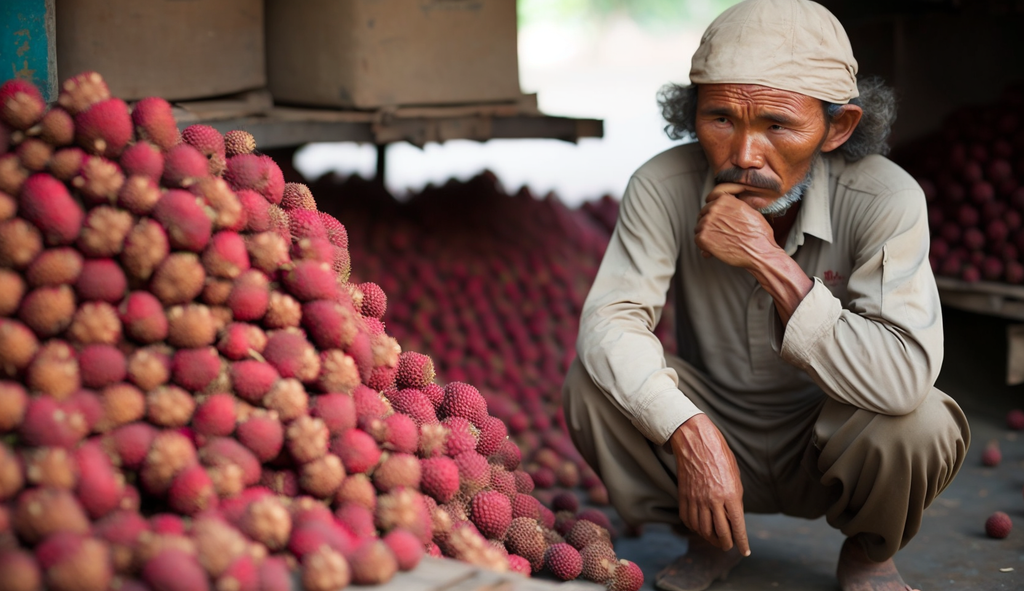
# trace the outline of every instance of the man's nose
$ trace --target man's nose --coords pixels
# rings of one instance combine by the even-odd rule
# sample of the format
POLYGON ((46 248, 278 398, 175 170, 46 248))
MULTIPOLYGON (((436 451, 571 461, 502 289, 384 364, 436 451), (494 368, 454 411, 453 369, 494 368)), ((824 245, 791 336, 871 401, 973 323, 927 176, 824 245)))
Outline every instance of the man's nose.
POLYGON ((754 136, 748 133, 741 133, 736 136, 732 148, 732 162, 735 167, 746 170, 751 169, 761 169, 764 165, 764 159, 763 150, 754 136))

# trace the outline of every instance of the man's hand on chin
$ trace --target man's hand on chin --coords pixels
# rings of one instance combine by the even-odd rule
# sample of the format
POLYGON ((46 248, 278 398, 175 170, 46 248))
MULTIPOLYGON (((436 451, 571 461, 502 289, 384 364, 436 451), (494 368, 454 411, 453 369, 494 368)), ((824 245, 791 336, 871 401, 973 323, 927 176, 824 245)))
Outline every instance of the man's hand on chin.
POLYGON ((694 230, 696 243, 706 257, 714 257, 732 266, 750 269, 769 252, 780 249, 775 243, 774 232, 762 213, 736 196, 748 190, 746 186, 734 183, 723 183, 716 186, 707 197, 694 230))
POLYGON ((742 503, 743 490, 737 463, 723 436, 706 415, 698 414, 689 419, 678 428, 669 440, 676 459, 678 476, 679 514, 684 524, 711 544, 725 551, 731 549, 735 545, 744 557, 750 554, 742 503))

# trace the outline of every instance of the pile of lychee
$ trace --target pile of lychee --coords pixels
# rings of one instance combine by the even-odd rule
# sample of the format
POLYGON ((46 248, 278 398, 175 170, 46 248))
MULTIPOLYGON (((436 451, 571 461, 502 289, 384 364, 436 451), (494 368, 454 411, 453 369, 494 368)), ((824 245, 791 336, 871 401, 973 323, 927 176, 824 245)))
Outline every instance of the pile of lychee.
POLYGON ((931 241, 929 257, 933 270, 938 274, 972 282, 981 280, 1014 284, 1024 283, 1024 164, 1024 123, 1020 117, 1024 104, 1024 88, 1010 88, 992 105, 964 107, 948 117, 940 131, 904 147, 894 158, 916 177, 928 200, 931 241))
MULTIPOLYGON (((591 504, 607 504, 607 491, 567 437, 561 410, 561 391, 566 371, 574 357, 581 309, 608 243, 618 212, 618 201, 608 197, 571 209, 551 194, 539 199, 526 188, 508 194, 494 175, 486 172, 464 181, 453 180, 398 199, 356 176, 341 180, 328 176, 310 183, 324 208, 349 223, 349 249, 360 264, 352 276, 374 280, 390 294, 385 322, 403 348, 430 351, 440 375, 476 384, 488 402, 491 413, 504 421, 523 453, 524 466, 533 478, 540 498, 547 500, 561 488, 584 487, 591 504)), ((671 306, 667 306, 656 331, 669 351, 674 350, 671 306)))
POLYGON ((398 571, 414 568, 423 554, 450 556, 489 568, 594 580, 620 591, 637 590, 643 578, 635 564, 615 558, 603 513, 579 510, 571 493, 552 498, 550 509, 532 496, 533 480, 520 466, 520 451, 481 393, 463 380, 438 385, 430 357, 400 348, 381 320, 388 305, 385 291, 372 282, 353 283, 346 227, 321 211, 305 185, 285 183, 278 164, 258 152, 252 135, 195 124, 179 132, 168 102, 150 97, 130 106, 111 95, 100 75, 90 71, 63 82, 57 104, 47 107, 35 86, 17 79, 0 85, 0 574, 0 590, 102 591, 112 589, 263 591, 290 589, 294 571, 310 591, 386 582, 398 571))

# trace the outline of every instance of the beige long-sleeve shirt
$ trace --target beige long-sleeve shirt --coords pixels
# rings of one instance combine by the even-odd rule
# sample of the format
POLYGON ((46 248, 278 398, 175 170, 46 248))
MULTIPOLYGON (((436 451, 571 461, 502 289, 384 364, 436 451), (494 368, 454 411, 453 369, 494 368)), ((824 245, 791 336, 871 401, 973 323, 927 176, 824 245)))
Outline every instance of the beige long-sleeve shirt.
POLYGON ((784 248, 815 283, 783 329, 770 297, 749 272, 700 255, 692 232, 714 182, 702 150, 696 143, 677 146, 654 157, 633 174, 622 200, 618 222, 582 313, 576 352, 595 383, 605 390, 649 440, 663 445, 679 425, 700 412, 679 388, 676 372, 666 365, 662 344, 653 334, 676 272, 676 308, 689 317, 694 339, 696 363, 734 403, 757 413, 783 413, 825 393, 839 401, 882 414, 899 415, 913 411, 933 386, 941 365, 943 348, 940 300, 928 259, 929 237, 925 199, 917 181, 888 159, 874 155, 849 164, 840 156, 826 154, 815 163, 812 180, 784 248))

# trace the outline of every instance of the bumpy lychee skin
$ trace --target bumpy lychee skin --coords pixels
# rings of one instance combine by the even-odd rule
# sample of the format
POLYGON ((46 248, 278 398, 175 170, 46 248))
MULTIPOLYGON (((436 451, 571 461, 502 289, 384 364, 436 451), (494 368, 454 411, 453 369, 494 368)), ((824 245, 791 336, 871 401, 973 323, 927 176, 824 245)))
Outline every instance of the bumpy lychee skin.
POLYGON ((156 429, 147 423, 137 422, 117 427, 105 437, 105 444, 111 455, 119 460, 121 466, 131 470, 136 470, 141 466, 157 433, 156 429))
POLYGON ((236 436, 241 443, 252 452, 262 463, 277 457, 283 447, 284 439, 284 428, 275 415, 257 414, 240 423, 236 426, 236 436))
POLYGON ((185 128, 181 133, 182 141, 197 149, 208 161, 208 169, 210 175, 218 176, 223 173, 226 166, 225 148, 224 139, 218 131, 210 126, 197 124, 185 128))
POLYGON ((104 258, 102 259, 91 259, 84 261, 82 271, 75 285, 75 290, 79 301, 102 301, 110 303, 116 303, 121 301, 127 289, 127 280, 122 269, 113 259, 104 258))
POLYGON ((35 591, 42 588, 42 573, 38 564, 30 552, 17 548, 8 548, 0 551, 0 572, 5 573, 5 580, 0 584, 0 588, 4 591, 35 591))
POLYGON ((20 218, 14 218, 0 223, 0 265, 16 269, 21 269, 27 266, 43 248, 43 239, 41 233, 31 224, 20 218))
POLYGON ((461 382, 451 382, 445 388, 445 396, 440 408, 440 413, 446 417, 462 417, 468 420, 477 428, 481 428, 488 415, 486 401, 475 387, 461 382))
POLYGON ((75 139, 77 144, 89 153, 115 159, 119 156, 132 136, 132 123, 126 103, 122 99, 112 98, 94 104, 87 109, 75 115, 75 139))
POLYGON ((212 223, 203 208, 199 200, 192 194, 186 191, 176 190, 170 190, 158 201, 152 213, 153 217, 163 225, 167 232, 172 248, 197 252, 202 252, 211 239, 212 223))
POLYGON ((151 343, 165 339, 168 332, 168 322, 162 305, 158 299, 148 292, 142 291, 137 291, 129 294, 120 305, 119 310, 120 318, 126 335, 136 341, 145 344, 151 343))
POLYGON ((343 249, 347 249, 349 244, 347 230, 336 218, 324 212, 319 212, 321 221, 327 233, 329 240, 337 247, 343 249))
POLYGON ((429 401, 422 392, 414 388, 406 388, 390 394, 390 401, 395 410, 408 416, 419 426, 426 424, 436 423, 437 421, 433 408, 429 401))
POLYGON ((125 182, 125 175, 115 163, 100 156, 88 156, 83 161, 81 168, 72 180, 71 184, 77 189, 80 196, 90 205, 110 204, 114 203, 125 182))
POLYGON ((25 182, 19 198, 19 215, 31 222, 39 229, 47 243, 53 245, 64 245, 72 243, 77 237, 84 219, 84 213, 81 207, 71 196, 64 184, 47 173, 38 173, 28 178, 25 182))
POLYGON ((459 469, 460 479, 460 491, 467 495, 472 495, 489 485, 490 479, 490 470, 486 458, 473 451, 468 451, 455 456, 454 460, 459 469))
POLYGON ((365 541, 351 553, 350 565, 353 583, 357 585, 377 585, 385 583, 390 580, 398 570, 398 563, 393 553, 387 545, 380 540, 371 539, 365 541))
POLYGON ((195 348, 213 345, 217 335, 217 326, 210 308, 201 304, 189 304, 184 306, 173 306, 167 310, 168 330, 167 341, 171 346, 183 348, 195 348))
POLYGON ((613 577, 607 586, 610 591, 638 591, 643 584, 644 578, 643 574, 639 566, 632 562, 627 560, 620 560, 613 577))
POLYGON ((489 538, 503 540, 512 520, 512 508, 508 498, 499 492, 495 491, 485 491, 477 494, 473 497, 470 506, 471 517, 473 522, 482 533, 489 538))
POLYGON ((317 378, 320 372, 320 359, 315 349, 300 333, 284 330, 270 334, 263 354, 265 360, 277 369, 281 376, 286 378, 293 377, 303 382, 311 382, 317 378))
POLYGON ((579 519, 565 537, 567 543, 580 550, 593 543, 599 543, 612 544, 608 530, 586 519, 579 519))
POLYGON ((12 78, 0 85, 0 121, 15 129, 24 130, 35 124, 43 115, 46 105, 39 90, 31 82, 17 78, 12 78))
POLYGON ((322 420, 332 435, 337 435, 356 426, 356 417, 354 401, 352 396, 339 393, 329 393, 315 397, 312 402, 311 415, 322 420))
POLYGON ((175 386, 165 385, 152 390, 146 394, 147 418, 153 424, 167 428, 178 428, 186 426, 191 418, 195 408, 195 401, 189 392, 175 386))
POLYGON ((999 539, 1005 538, 1010 534, 1012 527, 1012 522, 1009 516, 1004 512, 997 511, 988 518, 985 523, 985 530, 987 535, 992 538, 999 539))
POLYGON ((547 569, 559 579, 563 581, 575 579, 580 575, 583 567, 583 562, 579 552, 570 545, 563 543, 559 543, 549 547, 545 554, 545 565, 547 569))
POLYGON ((187 188, 193 185, 201 179, 208 176, 208 166, 206 158, 197 150, 188 144, 179 144, 166 151, 162 179, 162 183, 166 186, 178 188, 187 188))
POLYGON ((34 488, 22 491, 13 503, 12 520, 13 529, 21 540, 29 544, 39 543, 51 534, 61 531, 82 534, 88 532, 90 525, 87 515, 70 491, 50 488, 34 488))
POLYGON ((330 300, 318 300, 305 303, 302 307, 302 322, 312 340, 321 350, 330 349, 347 349, 355 337, 359 329, 357 316, 351 306, 330 300))
POLYGON ((28 396, 23 386, 17 382, 9 381, 0 381, 0 433, 11 431, 17 428, 23 421, 28 404, 28 396))
POLYGON ((538 572, 544 567, 544 558, 548 545, 544 537, 543 529, 537 521, 529 518, 515 518, 511 523, 506 534, 505 543, 510 553, 521 556, 530 562, 533 572, 538 572))
POLYGON ((247 247, 249 252, 251 266, 269 274, 273 274, 289 262, 289 246, 286 240, 275 232, 269 231, 260 233, 247 236, 247 247))
POLYGON ((221 361, 216 349, 212 347, 193 349, 181 349, 176 351, 172 360, 172 381, 186 390, 195 391, 200 391, 207 387, 218 375, 221 369, 221 361))
POLYGON ((250 268, 249 258, 244 239, 238 233, 222 231, 214 234, 202 256, 204 266, 209 276, 234 279, 250 268))
POLYGON ((108 87, 101 75, 93 71, 87 71, 66 79, 61 85, 57 103, 73 115, 84 111, 94 104, 109 99, 111 95, 108 87))
POLYGON ((475 450, 478 444, 476 436, 474 432, 475 428, 465 419, 461 417, 450 417, 441 422, 449 429, 445 442, 445 453, 451 457, 455 457, 462 453, 475 450))
POLYGON ((48 169, 53 176, 64 182, 71 182, 81 169, 83 163, 87 157, 84 151, 76 147, 70 147, 57 150, 51 158, 48 164, 48 169))
POLYGON ((114 346, 98 344, 83 347, 78 356, 82 385, 88 388, 99 389, 117 382, 124 380, 127 374, 127 362, 122 352, 114 346))
POLYGON ((196 557, 183 550, 171 547, 163 549, 145 563, 140 573, 141 577, 153 591, 209 591, 209 585, 206 573, 200 565, 196 557))
POLYGON ((329 265, 312 261, 299 261, 294 263, 293 267, 283 278, 284 284, 289 293, 301 301, 305 302, 315 300, 332 300, 338 296, 338 288, 336 276, 329 265))
POLYGON ((9 376, 15 376, 29 364, 39 349, 39 342, 30 328, 20 322, 0 317, 0 371, 9 376))
POLYGON ((419 388, 425 386, 433 381, 435 374, 432 360, 428 356, 412 351, 405 351, 399 355, 398 373, 396 377, 396 384, 401 388, 419 388))
POLYGON ((381 452, 372 436, 359 429, 349 429, 336 438, 331 446, 331 451, 342 459, 347 473, 351 474, 367 472, 376 465, 380 458, 381 452))
POLYGON ((198 460, 195 448, 190 440, 184 435, 176 431, 164 430, 155 437, 143 463, 139 474, 141 483, 151 494, 164 494, 170 486, 175 476, 188 466, 195 464, 198 460))
POLYGON ((67 532, 60 532, 51 536, 36 548, 35 553, 40 566, 43 570, 46 589, 57 591, 100 590, 107 589, 113 577, 110 550, 106 541, 67 532))
POLYGON ((128 212, 108 206, 101 206, 92 209, 86 218, 77 242, 79 250, 88 257, 96 258, 117 256, 121 251, 126 237, 134 224, 134 220, 128 212))
POLYGON ((281 207, 286 210, 301 209, 317 212, 317 206, 314 197, 306 184, 289 182, 285 184, 281 203, 281 207))
POLYGON ((486 456, 490 456, 498 451, 507 439, 507 429, 503 421, 495 417, 487 417, 484 421, 480 429, 480 433, 476 450, 482 455, 486 456))
POLYGON ((18 273, 11 269, 0 269, 0 316, 5 317, 13 315, 16 311, 27 289, 26 281, 18 273))
POLYGON ((53 148, 47 143, 40 139, 34 138, 26 138, 18 147, 16 151, 23 167, 28 170, 34 172, 44 171, 53 153, 53 148))
POLYGON ((402 529, 395 529, 388 533, 382 540, 395 556, 399 570, 404 571, 410 571, 416 567, 425 553, 423 545, 414 535, 407 531, 402 529))
POLYGON ((41 287, 31 291, 22 300, 18 314, 20 319, 39 336, 44 338, 56 336, 67 328, 72 322, 74 315, 75 299, 73 291, 66 284, 54 287, 41 287))
POLYGON ((164 151, 168 150, 180 142, 180 134, 173 116, 172 107, 166 100, 156 97, 147 97, 135 103, 132 113, 132 119, 140 139, 150 141, 164 151))
POLYGON ((205 272, 198 258, 194 253, 180 252, 174 252, 161 262, 154 272, 150 285, 150 290, 164 304, 168 306, 187 303, 196 298, 202 291, 205 280, 205 272))
POLYGON ((204 468, 197 463, 184 469, 175 476, 167 493, 169 506, 175 511, 185 515, 194 515, 216 504, 217 496, 211 479, 204 468))
POLYGON ((129 276, 139 281, 149 280, 155 270, 168 257, 169 243, 166 233, 160 224, 148 218, 144 218, 135 225, 126 237, 120 258, 123 268, 129 276))
POLYGON ((255 139, 250 132, 239 130, 233 130, 225 133, 224 137, 225 151, 226 156, 230 157, 242 154, 252 154, 256 149, 256 144, 255 139))
POLYGON ((346 587, 351 580, 350 567, 343 555, 326 546, 322 547, 306 556, 302 564, 301 582, 303 589, 310 591, 334 591, 346 587))
POLYGON ((76 489, 76 495, 83 507, 93 519, 101 517, 116 509, 123 494, 123 483, 120 473, 115 469, 99 441, 91 440, 75 450, 74 455, 80 474, 76 489))
POLYGON ((79 365, 76 353, 68 343, 57 340, 50 340, 42 346, 27 368, 25 378, 26 385, 34 391, 52 396, 58 401, 66 401, 81 386, 79 365))
POLYGON ((365 282, 358 285, 359 290, 363 293, 363 298, 361 303, 360 312, 365 316, 378 319, 382 319, 387 307, 387 299, 386 295, 381 287, 375 283, 369 282, 365 282))
POLYGON ((160 149, 154 144, 147 141, 139 141, 126 148, 120 156, 119 163, 126 176, 139 176, 158 181, 163 174, 164 158, 160 149))

